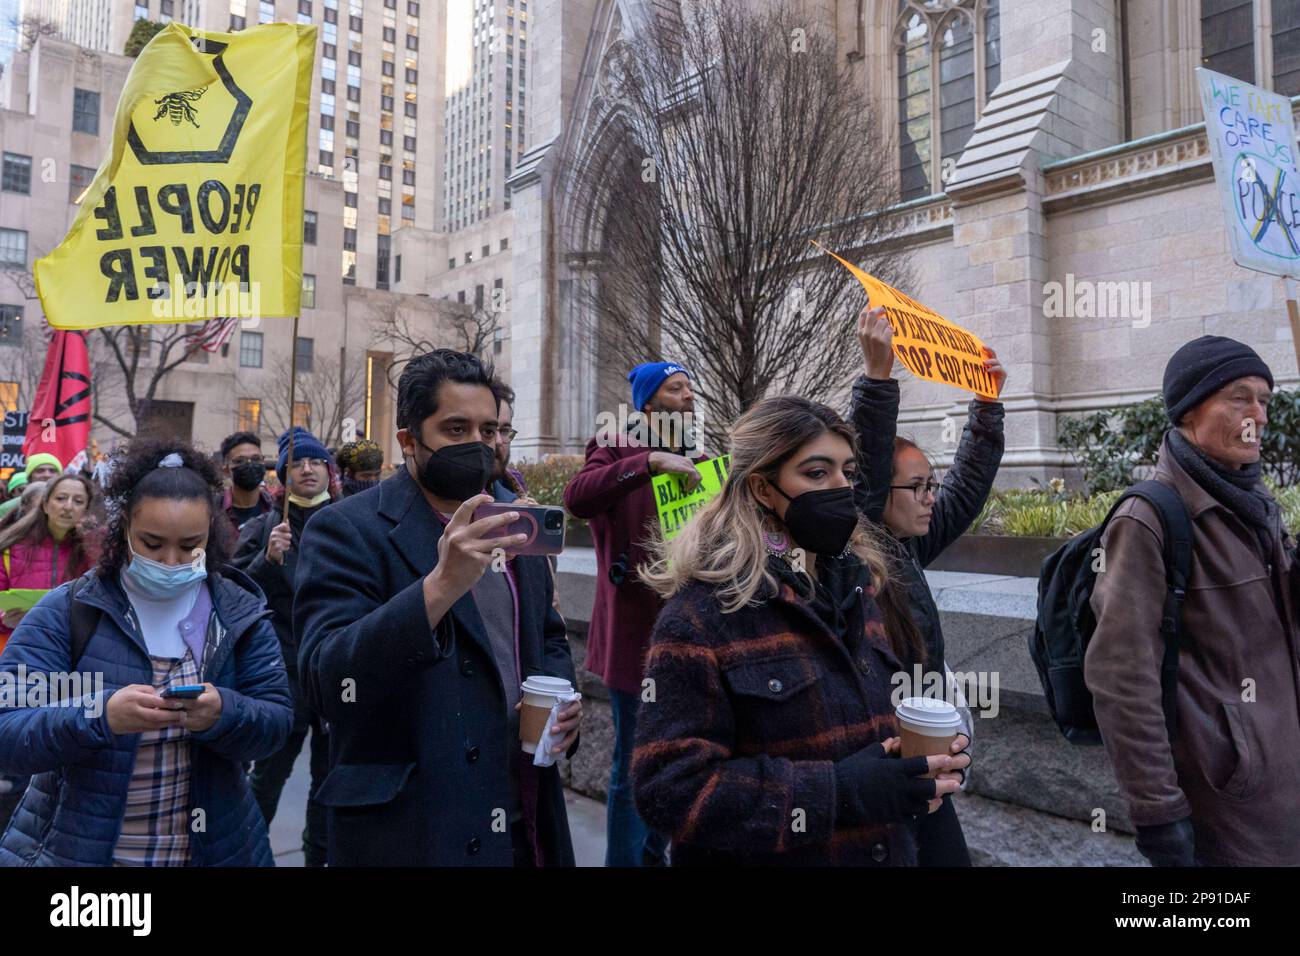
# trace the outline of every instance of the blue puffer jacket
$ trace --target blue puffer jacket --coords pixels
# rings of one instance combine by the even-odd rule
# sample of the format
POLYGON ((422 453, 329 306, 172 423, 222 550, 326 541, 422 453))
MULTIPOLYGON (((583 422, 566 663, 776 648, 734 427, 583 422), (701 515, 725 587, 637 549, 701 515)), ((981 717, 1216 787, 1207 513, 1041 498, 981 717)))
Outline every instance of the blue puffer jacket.
MULTIPOLYGON (((93 706, 17 707, 22 701, 0 699, 0 768, 34 776, 0 841, 0 866, 106 866, 112 863, 140 734, 113 735, 107 720, 106 698, 125 685, 151 683, 152 671, 146 647, 133 622, 128 601, 116 578, 100 578, 92 571, 81 579, 77 599, 104 612, 76 669, 84 674, 103 673, 103 701, 96 718, 86 716, 93 706)), ((292 724, 292 707, 280 648, 260 591, 243 573, 229 569, 208 579, 213 605, 207 636, 209 660, 201 679, 220 688, 222 715, 209 730, 192 734, 191 810, 202 809, 191 836, 190 866, 274 866, 266 826, 248 785, 242 763, 270 756, 284 745, 292 724)), ((70 670, 69 583, 50 592, 25 616, 0 657, 0 680, 11 681, 24 664, 29 685, 33 674, 61 673, 70 670)))

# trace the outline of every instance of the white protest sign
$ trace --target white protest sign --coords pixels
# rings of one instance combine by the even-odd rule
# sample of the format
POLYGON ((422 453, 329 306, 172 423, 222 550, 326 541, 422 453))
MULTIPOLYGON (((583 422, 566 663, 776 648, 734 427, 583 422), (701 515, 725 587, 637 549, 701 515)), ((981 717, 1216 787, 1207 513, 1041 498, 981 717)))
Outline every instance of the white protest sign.
POLYGON ((1222 204, 1233 260, 1242 267, 1279 276, 1300 277, 1300 174, 1297 170, 1295 137, 1290 99, 1236 79, 1202 68, 1196 69, 1216 181, 1222 204))

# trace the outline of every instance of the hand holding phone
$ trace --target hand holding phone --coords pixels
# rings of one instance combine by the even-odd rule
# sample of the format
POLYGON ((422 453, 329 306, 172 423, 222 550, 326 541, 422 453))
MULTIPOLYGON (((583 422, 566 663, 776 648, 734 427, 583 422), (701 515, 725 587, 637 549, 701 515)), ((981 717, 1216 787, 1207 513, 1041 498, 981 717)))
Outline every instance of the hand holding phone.
POLYGON ((203 685, 176 685, 163 690, 160 696, 165 699, 176 699, 191 700, 196 699, 202 694, 205 689, 203 685))
POLYGON ((566 523, 564 509, 552 506, 522 506, 515 502, 485 504, 478 506, 473 513, 476 521, 487 517, 515 512, 520 517, 491 531, 490 537, 506 537, 523 534, 527 536, 522 543, 512 544, 504 549, 511 555, 557 555, 563 550, 566 523))

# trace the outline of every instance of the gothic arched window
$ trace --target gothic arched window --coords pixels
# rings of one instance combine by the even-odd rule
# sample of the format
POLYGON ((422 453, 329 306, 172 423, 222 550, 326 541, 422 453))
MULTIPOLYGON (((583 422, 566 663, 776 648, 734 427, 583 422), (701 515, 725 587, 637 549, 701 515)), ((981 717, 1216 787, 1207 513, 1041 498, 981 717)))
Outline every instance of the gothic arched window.
POLYGON ((999 0, 899 0, 899 13, 894 35, 897 58, 901 197, 906 200, 941 192, 987 101, 1000 78, 999 0))

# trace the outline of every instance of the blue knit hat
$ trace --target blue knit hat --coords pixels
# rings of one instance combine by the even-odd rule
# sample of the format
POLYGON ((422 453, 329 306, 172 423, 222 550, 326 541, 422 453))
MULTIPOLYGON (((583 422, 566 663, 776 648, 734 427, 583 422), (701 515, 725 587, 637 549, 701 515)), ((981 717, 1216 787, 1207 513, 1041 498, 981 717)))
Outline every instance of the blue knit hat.
POLYGON ((633 404, 636 411, 642 411, 647 403, 654 395, 668 377, 679 372, 690 376, 689 371, 677 364, 664 362, 654 362, 638 365, 626 376, 632 387, 633 404))
MULTIPOLYGON (((300 426, 294 426, 292 430, 293 434, 293 449, 295 461, 305 458, 317 458, 330 461, 331 457, 325 446, 312 434, 300 426)), ((286 430, 277 440, 279 452, 276 472, 280 482, 284 483, 288 457, 290 431, 286 430)))

